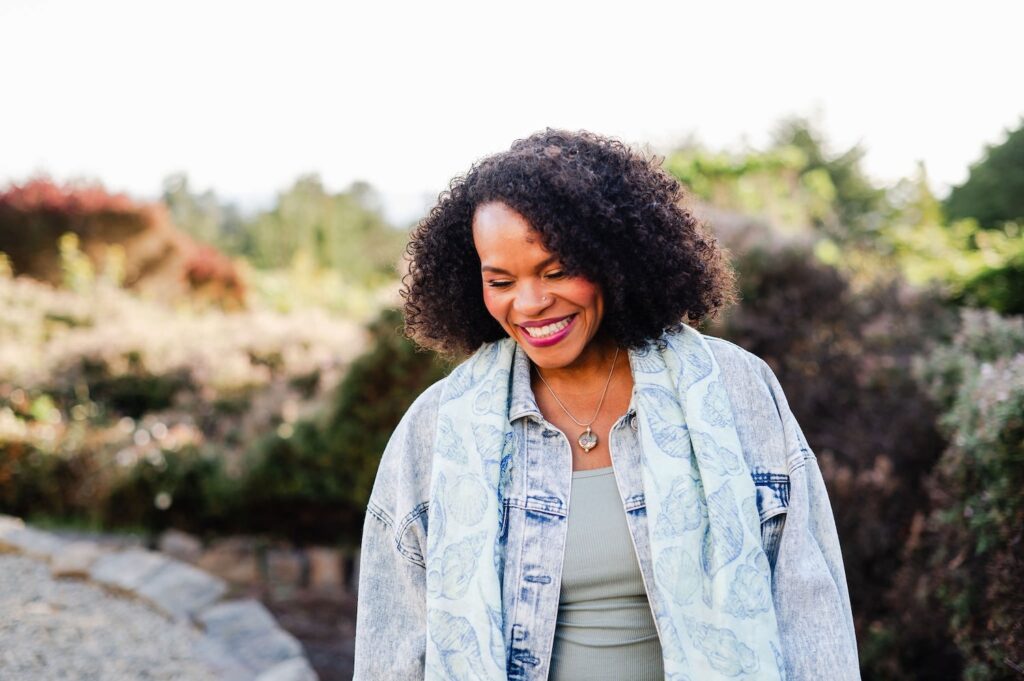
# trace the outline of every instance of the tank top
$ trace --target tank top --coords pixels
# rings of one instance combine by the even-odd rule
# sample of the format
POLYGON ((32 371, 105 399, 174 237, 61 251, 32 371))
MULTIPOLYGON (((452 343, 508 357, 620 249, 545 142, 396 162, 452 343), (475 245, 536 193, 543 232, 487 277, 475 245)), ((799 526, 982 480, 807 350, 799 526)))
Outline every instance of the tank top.
POLYGON ((661 648, 612 467, 573 472, 563 570, 549 681, 660 681, 664 676, 661 648))

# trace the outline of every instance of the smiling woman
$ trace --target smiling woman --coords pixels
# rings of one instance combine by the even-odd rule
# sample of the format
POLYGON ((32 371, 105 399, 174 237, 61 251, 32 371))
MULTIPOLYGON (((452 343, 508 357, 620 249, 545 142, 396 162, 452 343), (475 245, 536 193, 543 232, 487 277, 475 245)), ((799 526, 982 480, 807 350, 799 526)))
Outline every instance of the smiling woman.
POLYGON ((569 277, 559 258, 545 249, 538 235, 523 216, 503 203, 495 201, 481 206, 476 210, 472 225, 474 244, 481 261, 484 303, 487 310, 509 336, 524 346, 535 365, 544 368, 569 367, 587 358, 584 353, 599 330, 604 310, 603 297, 597 285, 584 277, 569 277), (539 348, 551 348, 543 353, 539 348))
POLYGON ((852 619, 835 528, 817 463, 769 367, 749 352, 693 328, 734 299, 734 276, 723 252, 682 204, 682 188, 655 163, 618 142, 591 134, 549 130, 516 142, 509 151, 485 159, 456 181, 412 234, 404 290, 407 333, 426 347, 471 356, 417 399, 394 433, 381 461, 364 525, 355 662, 355 679, 631 679, 855 679, 859 677, 852 619))

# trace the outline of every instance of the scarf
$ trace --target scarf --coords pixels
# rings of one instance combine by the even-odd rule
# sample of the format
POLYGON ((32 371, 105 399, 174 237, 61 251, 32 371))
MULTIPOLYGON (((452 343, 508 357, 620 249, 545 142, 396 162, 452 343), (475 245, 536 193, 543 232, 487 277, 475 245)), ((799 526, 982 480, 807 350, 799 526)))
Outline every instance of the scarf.
MULTIPOLYGON (((653 572, 651 602, 660 637, 666 678, 680 681, 749 678, 776 680, 784 677, 776 617, 771 595, 769 563, 762 549, 755 488, 736 433, 731 406, 714 356, 704 336, 687 325, 630 352, 653 572)), ((513 446, 508 406, 515 342, 509 338, 484 345, 449 375, 441 394, 434 444, 426 562, 427 618, 426 679, 506 680, 506 654, 503 638, 501 579, 503 552, 497 537, 513 446)))

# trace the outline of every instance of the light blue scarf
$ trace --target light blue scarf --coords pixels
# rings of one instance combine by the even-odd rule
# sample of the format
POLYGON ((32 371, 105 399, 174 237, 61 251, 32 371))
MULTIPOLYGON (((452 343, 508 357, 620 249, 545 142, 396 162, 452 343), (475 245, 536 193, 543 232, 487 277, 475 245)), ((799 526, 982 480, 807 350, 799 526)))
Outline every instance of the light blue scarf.
MULTIPOLYGON (((741 678, 775 680, 783 677, 777 622, 771 596, 769 563, 762 549, 754 484, 744 459, 718 365, 703 335, 686 325, 642 349, 628 352, 634 380, 651 551, 654 568, 658 625, 667 679, 701 681, 741 678)), ((507 405, 516 342, 508 338, 483 346, 446 379, 438 414, 428 518, 426 678, 433 679, 506 680, 506 661, 502 632, 501 549, 497 542, 501 504, 513 448, 507 405)))

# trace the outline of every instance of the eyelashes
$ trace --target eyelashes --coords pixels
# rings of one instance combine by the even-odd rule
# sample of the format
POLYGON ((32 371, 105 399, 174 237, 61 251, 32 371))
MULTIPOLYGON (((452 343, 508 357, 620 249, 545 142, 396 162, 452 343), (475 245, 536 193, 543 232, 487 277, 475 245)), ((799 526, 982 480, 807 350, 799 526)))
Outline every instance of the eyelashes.
MULTIPOLYGON (((491 288, 502 289, 510 287, 513 283, 511 280, 491 280, 484 283, 491 288)), ((543 275, 545 279, 552 280, 560 280, 566 278, 567 275, 565 270, 558 269, 550 272, 543 275)))

